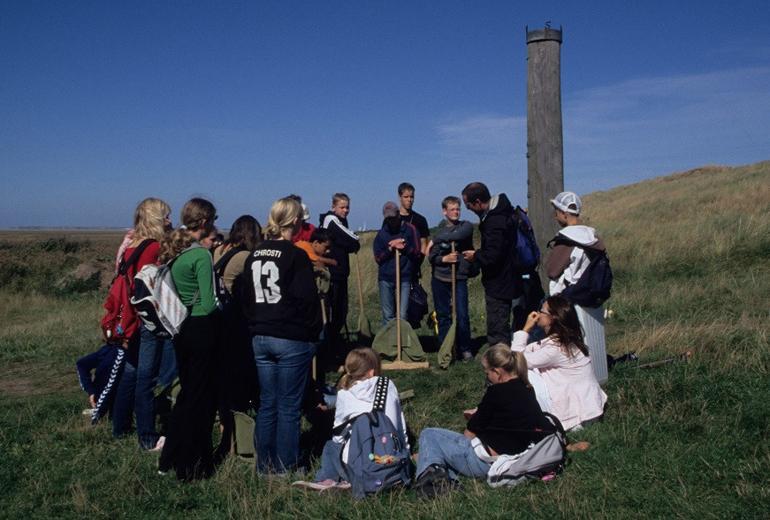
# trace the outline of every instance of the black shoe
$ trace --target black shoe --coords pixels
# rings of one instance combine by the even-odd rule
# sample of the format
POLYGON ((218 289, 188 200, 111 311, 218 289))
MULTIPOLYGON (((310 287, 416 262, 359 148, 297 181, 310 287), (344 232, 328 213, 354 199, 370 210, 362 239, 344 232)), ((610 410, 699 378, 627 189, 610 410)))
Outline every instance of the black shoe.
POLYGON ((417 495, 424 498, 434 498, 438 496, 446 494, 452 491, 461 489, 461 483, 457 480, 451 478, 445 467, 435 464, 430 466, 419 476, 414 485, 417 495))

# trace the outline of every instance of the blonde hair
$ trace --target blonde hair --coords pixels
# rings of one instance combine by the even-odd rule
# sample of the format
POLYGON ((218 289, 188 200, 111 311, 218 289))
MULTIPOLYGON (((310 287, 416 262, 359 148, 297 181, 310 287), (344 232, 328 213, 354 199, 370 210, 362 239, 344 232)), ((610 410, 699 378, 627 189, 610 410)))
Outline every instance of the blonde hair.
POLYGON ((503 343, 498 343, 487 350, 483 355, 481 361, 486 368, 500 368, 509 374, 523 381, 526 385, 530 387, 527 374, 527 362, 522 352, 513 352, 509 346, 503 343))
POLYGON ((348 389, 355 383, 364 379, 370 370, 374 370, 374 375, 379 376, 381 372, 381 364, 379 354, 372 349, 367 347, 359 347, 350 351, 346 357, 344 365, 345 371, 338 384, 338 389, 348 389))
POLYGON ((193 243, 196 239, 192 236, 192 232, 203 229, 207 232, 214 228, 214 223, 216 216, 216 209, 212 203, 207 200, 200 198, 193 198, 184 205, 181 212, 180 227, 166 235, 161 245, 159 256, 159 262, 165 263, 172 259, 193 243))
POLYGON ((146 198, 137 206, 134 215, 134 220, 135 240, 152 239, 161 242, 166 234, 166 217, 171 210, 168 204, 162 200, 157 198, 146 198))
POLYGON ((283 230, 290 229, 294 227, 302 213, 301 205, 295 200, 287 197, 278 200, 273 203, 265 230, 267 237, 272 238, 280 238, 283 230))

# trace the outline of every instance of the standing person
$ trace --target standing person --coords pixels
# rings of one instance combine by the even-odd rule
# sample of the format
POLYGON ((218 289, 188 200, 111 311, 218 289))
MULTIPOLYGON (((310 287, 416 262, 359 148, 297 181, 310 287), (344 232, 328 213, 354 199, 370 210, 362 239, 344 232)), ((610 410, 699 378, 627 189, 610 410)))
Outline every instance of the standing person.
MULTIPOLYGON (((177 376, 177 367, 172 340, 157 337, 141 324, 139 332, 139 348, 138 363, 136 367, 136 385, 134 405, 136 417, 136 427, 140 445, 143 449, 161 451, 166 440, 156 432, 156 414, 154 394, 154 387, 170 385, 177 376)), ((134 239, 127 252, 131 251, 145 239, 149 239, 153 241, 145 250, 138 263, 136 273, 147 263, 157 264, 160 250, 160 243, 171 228, 170 207, 162 200, 150 198, 142 202, 136 209, 134 221, 134 239)))
POLYGON ((244 215, 236 219, 231 228, 227 240, 213 252, 215 275, 221 278, 225 293, 219 297, 222 308, 223 324, 220 336, 218 363, 218 411, 222 428, 220 443, 215 452, 215 463, 223 460, 230 451, 234 429, 234 419, 232 411, 247 412, 251 402, 257 399, 257 379, 251 343, 251 335, 239 305, 234 300, 234 285, 244 271, 245 262, 261 240, 261 227, 257 219, 250 215, 244 215))
POLYGON ((487 187, 481 182, 474 182, 467 185, 462 192, 462 198, 467 208, 477 214, 480 220, 481 247, 477 250, 468 250, 461 252, 464 258, 480 267, 485 294, 487 322, 487 338, 490 345, 500 343, 511 344, 511 316, 513 308, 522 294, 522 282, 515 269, 517 234, 513 218, 513 207, 504 192, 492 197, 487 187))
POLYGON ((406 181, 398 185, 398 192, 400 204, 399 213, 401 220, 414 226, 417 230, 420 242, 420 255, 417 261, 417 265, 418 269, 413 273, 414 281, 420 277, 419 267, 424 258, 428 253, 428 245, 430 233, 427 221, 424 216, 413 210, 415 187, 406 181))
POLYGON ((311 363, 321 329, 321 312, 311 263, 306 253, 295 246, 291 240, 301 221, 301 206, 293 199, 285 198, 277 200, 272 206, 266 230, 267 239, 259 245, 247 260, 245 267, 245 282, 242 303, 252 336, 252 347, 257 369, 260 391, 260 402, 254 435, 258 473, 284 473, 298 466, 301 407, 311 363))
MULTIPOLYGON (((549 295, 563 294, 568 300, 572 301, 569 287, 575 285, 584 273, 595 254, 606 254, 605 245, 594 228, 582 224, 581 218, 582 202, 579 196, 572 192, 561 192, 551 202, 554 207, 554 217, 562 228, 548 245, 554 244, 546 261, 545 270, 549 280, 549 295)), ((592 307, 575 304, 575 309, 585 335, 585 342, 591 355, 592 363, 599 383, 604 384, 608 378, 604 324, 604 310, 602 306, 592 307)))
POLYGON ((453 298, 456 311, 457 327, 456 341, 458 354, 463 361, 470 361, 473 357, 471 346, 471 334, 469 317, 467 280, 473 274, 473 265, 462 256, 461 251, 473 250, 473 227, 471 223, 461 219, 460 198, 449 196, 442 201, 442 210, 444 218, 434 234, 428 258, 432 268, 431 285, 439 329, 439 344, 442 344, 452 323, 451 307, 453 298), (455 264, 455 294, 452 295, 452 264, 455 264), (454 252, 451 251, 454 243, 454 252))
MULTIPOLYGON (((136 417, 136 429, 140 447, 145 450, 159 451, 166 440, 156 432, 156 414, 154 392, 156 385, 169 385, 176 376, 176 362, 171 341, 160 339, 147 330, 137 317, 126 329, 126 339, 123 345, 128 348, 128 355, 117 389, 113 414, 113 435, 118 436, 125 434, 130 426, 132 408, 136 417)), ((120 256, 125 262, 141 247, 140 254, 135 264, 128 267, 126 274, 130 280, 147 264, 157 264, 161 242, 170 227, 170 206, 158 198, 147 198, 138 205, 134 214, 134 227, 121 248, 120 256)))
POLYGON ((213 472, 212 447, 212 431, 216 408, 215 369, 219 316, 214 287, 212 256, 199 242, 211 232, 217 217, 214 205, 203 198, 193 198, 184 205, 181 214, 181 227, 172 232, 162 244, 159 260, 163 263, 172 262, 171 275, 182 303, 191 310, 174 341, 181 389, 170 417, 167 437, 159 462, 159 470, 162 474, 174 468, 178 479, 185 481, 209 477, 213 472))
POLYGON ((374 258, 378 266, 378 282, 379 294, 382 312, 382 325, 384 326, 395 317, 396 261, 396 251, 400 252, 399 264, 400 274, 400 318, 406 320, 408 311, 410 283, 415 263, 420 254, 420 246, 416 229, 399 217, 398 208, 394 203, 389 201, 383 207, 383 222, 382 227, 378 232, 373 243, 374 258))
POLYGON ((346 193, 335 193, 332 198, 332 207, 330 211, 321 215, 320 227, 328 230, 331 235, 332 243, 329 256, 337 262, 337 266, 329 266, 331 278, 329 297, 331 308, 331 315, 327 330, 327 337, 328 345, 333 351, 325 354, 343 361, 347 348, 341 339, 341 330, 346 325, 348 308, 348 279, 350 272, 349 254, 358 252, 360 248, 359 237, 349 229, 347 218, 350 211, 350 199, 346 193))

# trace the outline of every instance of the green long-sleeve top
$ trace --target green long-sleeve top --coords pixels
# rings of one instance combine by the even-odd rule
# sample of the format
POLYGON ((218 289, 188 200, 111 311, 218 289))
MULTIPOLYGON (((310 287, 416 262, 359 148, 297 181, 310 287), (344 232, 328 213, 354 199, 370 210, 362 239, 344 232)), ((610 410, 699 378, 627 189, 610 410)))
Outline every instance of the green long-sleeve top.
POLYGON ((171 267, 171 273, 178 293, 184 305, 188 306, 192 305, 191 316, 205 316, 211 313, 217 308, 217 304, 214 289, 213 269, 211 255, 205 247, 197 247, 184 252, 175 260, 171 267))

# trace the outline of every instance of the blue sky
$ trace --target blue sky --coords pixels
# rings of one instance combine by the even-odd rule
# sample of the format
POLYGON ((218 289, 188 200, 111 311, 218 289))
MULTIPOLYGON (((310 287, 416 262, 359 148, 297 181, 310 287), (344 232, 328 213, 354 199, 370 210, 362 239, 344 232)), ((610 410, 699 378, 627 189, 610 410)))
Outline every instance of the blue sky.
POLYGON ((352 197, 351 225, 379 226, 383 202, 396 199, 396 184, 406 180, 416 185, 416 207, 433 225, 440 219, 440 200, 473 180, 484 180, 494 192, 505 191, 516 202, 526 204, 526 27, 563 26, 562 81, 566 188, 585 193, 708 164, 740 165, 770 158, 770 5, 766 1, 590 2, 348 1, 215 2, 7 1, 0 2, 0 175, 6 190, 0 206, 0 226, 129 226, 136 203, 146 196, 160 196, 172 205, 175 223, 181 206, 191 195, 209 197, 217 206, 224 225, 249 212, 264 223, 272 200, 289 193, 301 193, 315 216, 329 207, 331 193, 344 190, 352 197))

